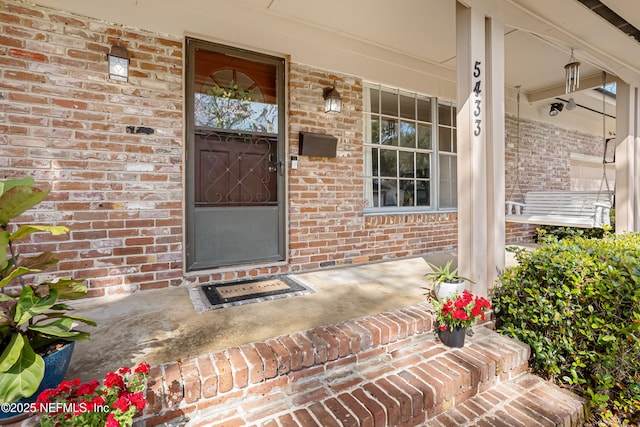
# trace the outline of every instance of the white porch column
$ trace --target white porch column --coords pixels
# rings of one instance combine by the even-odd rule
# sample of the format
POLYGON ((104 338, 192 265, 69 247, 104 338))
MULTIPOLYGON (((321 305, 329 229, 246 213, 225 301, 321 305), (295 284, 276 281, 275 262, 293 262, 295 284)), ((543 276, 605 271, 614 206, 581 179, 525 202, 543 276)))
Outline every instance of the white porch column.
POLYGON ((502 23, 487 17, 476 9, 469 8, 457 2, 456 16, 457 34, 457 102, 458 184, 458 261, 460 273, 476 282, 473 288, 475 293, 486 295, 488 288, 493 286, 498 270, 504 270, 504 245, 505 239, 504 198, 504 31, 502 23))
POLYGON ((618 83, 616 97, 616 187, 615 191, 616 225, 616 233, 640 231, 640 110, 640 96, 638 88, 622 83, 618 83))

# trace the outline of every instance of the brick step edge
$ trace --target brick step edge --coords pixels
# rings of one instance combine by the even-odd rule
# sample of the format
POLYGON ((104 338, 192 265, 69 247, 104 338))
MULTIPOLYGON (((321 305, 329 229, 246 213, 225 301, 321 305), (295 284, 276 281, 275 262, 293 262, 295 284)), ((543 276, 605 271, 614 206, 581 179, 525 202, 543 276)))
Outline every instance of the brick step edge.
MULTIPOLYGON (((144 416, 135 423, 141 426, 153 426, 169 422, 192 426, 234 426, 257 425, 271 417, 309 408, 323 400, 332 403, 344 399, 352 403, 352 393, 361 394, 362 387, 379 388, 397 394, 390 399, 379 397, 389 403, 401 401, 399 417, 413 420, 435 415, 449 409, 457 400, 461 401, 526 371, 530 351, 528 346, 480 326, 474 327, 475 335, 467 339, 464 349, 450 349, 440 344, 433 332, 433 312, 430 304, 422 303, 401 309, 304 331, 152 367, 147 395, 148 403, 144 416), (417 383, 397 393, 398 384, 408 383, 412 369, 419 369, 417 383), (430 408, 428 395, 434 400, 430 408)), ((334 410, 348 417, 353 416, 349 410, 344 414, 341 405, 334 405, 334 410)), ((314 421, 319 415, 310 417, 314 421)))
POLYGON ((554 384, 534 375, 526 373, 515 379, 499 384, 484 392, 472 397, 463 403, 449 410, 429 421, 428 425, 432 427, 461 427, 466 426, 491 427, 514 426, 552 426, 575 427, 583 426, 588 416, 587 404, 584 399, 554 384))

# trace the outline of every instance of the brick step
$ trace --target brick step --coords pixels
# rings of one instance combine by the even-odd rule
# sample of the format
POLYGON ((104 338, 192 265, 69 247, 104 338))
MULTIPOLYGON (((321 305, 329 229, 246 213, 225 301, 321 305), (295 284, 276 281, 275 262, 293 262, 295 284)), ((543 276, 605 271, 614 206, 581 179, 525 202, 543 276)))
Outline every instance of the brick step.
POLYGON ((486 426, 521 425, 579 425, 584 418, 584 405, 579 399, 527 373, 529 347, 480 325, 474 327, 474 336, 468 336, 464 348, 454 349, 443 346, 433 333, 433 320, 429 305, 425 303, 390 312, 292 334, 154 367, 148 393, 149 404, 145 415, 136 423, 141 426, 152 426, 167 423, 189 426, 407 426, 424 425, 445 426, 474 425, 486 426))
POLYGON ((519 426, 525 427, 534 426, 583 426, 586 420, 584 401, 577 396, 548 382, 534 375, 526 373, 514 379, 495 385, 489 389, 472 397, 430 420, 425 424, 433 427, 474 426, 484 427, 519 426))

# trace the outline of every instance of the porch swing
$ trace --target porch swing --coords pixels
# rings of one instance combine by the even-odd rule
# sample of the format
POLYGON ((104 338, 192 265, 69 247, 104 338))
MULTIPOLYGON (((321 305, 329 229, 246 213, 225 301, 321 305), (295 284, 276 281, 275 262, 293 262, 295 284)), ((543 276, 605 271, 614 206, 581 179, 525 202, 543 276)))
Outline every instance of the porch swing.
POLYGON ((516 179, 506 202, 506 213, 505 218, 507 222, 542 225, 588 228, 601 228, 605 226, 610 226, 610 215, 613 199, 613 192, 610 188, 606 172, 607 161, 606 156, 607 142, 605 132, 605 98, 604 87, 606 83, 606 73, 603 71, 603 100, 603 108, 602 112, 603 122, 603 137, 604 151, 602 165, 602 177, 598 191, 535 191, 527 192, 523 197, 519 181, 520 107, 520 91, 518 86, 517 101, 516 171, 516 179), (511 201, 513 194, 517 189, 523 202, 511 201))

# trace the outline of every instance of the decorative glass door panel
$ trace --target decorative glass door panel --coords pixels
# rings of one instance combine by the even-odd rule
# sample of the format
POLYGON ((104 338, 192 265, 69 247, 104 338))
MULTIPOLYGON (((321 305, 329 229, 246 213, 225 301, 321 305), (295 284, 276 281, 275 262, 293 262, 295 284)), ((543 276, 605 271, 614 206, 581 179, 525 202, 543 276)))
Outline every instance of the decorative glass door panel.
POLYGON ((282 156, 284 146, 282 109, 284 96, 284 61, 280 59, 188 39, 188 83, 187 88, 189 137, 188 142, 187 174, 191 180, 187 193, 187 270, 285 260, 284 235, 284 174, 282 156))

